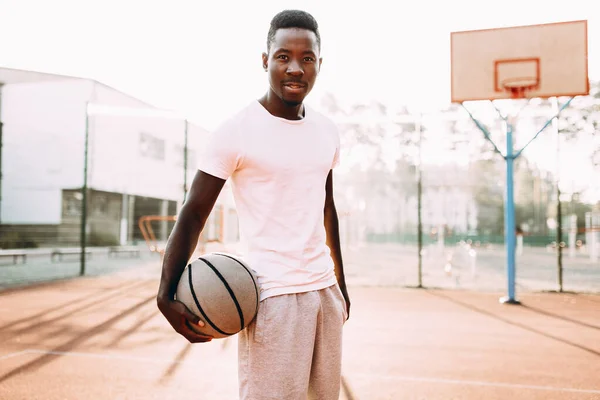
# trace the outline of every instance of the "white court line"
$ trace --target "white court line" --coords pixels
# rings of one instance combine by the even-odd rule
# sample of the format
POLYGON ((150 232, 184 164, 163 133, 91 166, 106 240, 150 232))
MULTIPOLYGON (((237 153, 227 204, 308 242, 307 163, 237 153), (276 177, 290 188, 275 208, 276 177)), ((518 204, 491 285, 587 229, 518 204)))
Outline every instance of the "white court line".
MULTIPOLYGON (((592 389, 563 388, 559 387, 494 382, 476 381, 453 379, 430 378, 424 377, 393 375, 361 374, 348 374, 345 378, 361 378, 373 381, 380 379, 391 381, 404 381, 421 382, 476 386, 538 390, 560 392, 582 393, 591 394, 600 394, 600 390, 592 389)), ((186 361, 181 361, 174 359, 163 359, 147 357, 119 355, 117 354, 106 354, 56 351, 32 349, 28 349, 20 352, 10 353, 0 357, 0 360, 28 354, 35 354, 65 356, 95 358, 110 360, 121 360, 134 361, 157 364, 172 363, 182 365, 187 365, 199 367, 207 365, 205 364, 186 361)))
POLYGON ((424 377, 388 375, 364 374, 351 374, 345 376, 348 378, 356 377, 371 380, 375 380, 380 379, 392 381, 404 381, 423 382, 462 385, 493 387, 538 390, 560 392, 585 393, 588 394, 600 394, 600 390, 592 389, 582 389, 532 385, 494 382, 476 381, 452 379, 428 378, 424 377))
POLYGON ((0 356, 0 360, 8 359, 9 358, 16 357, 27 354, 30 354, 34 351, 30 350, 26 350, 22 351, 11 353, 6 354, 2 356, 0 356))
POLYGON ((201 366, 206 366, 206 364, 196 363, 198 362, 182 361, 174 359, 164 359, 148 357, 132 356, 113 354, 86 353, 80 352, 71 352, 57 351, 33 349, 29 349, 21 352, 8 354, 5 358, 21 355, 30 354, 50 355, 65 356, 78 357, 93 358, 111 360, 121 360, 160 364, 168 363, 200 367, 201 366))

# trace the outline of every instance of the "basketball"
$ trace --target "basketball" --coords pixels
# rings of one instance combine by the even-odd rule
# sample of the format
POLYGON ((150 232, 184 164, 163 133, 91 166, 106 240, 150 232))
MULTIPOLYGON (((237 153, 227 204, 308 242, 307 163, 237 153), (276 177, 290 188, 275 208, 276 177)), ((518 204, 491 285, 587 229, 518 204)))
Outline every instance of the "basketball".
POLYGON ((223 338, 234 335, 247 327, 257 314, 259 302, 259 294, 257 278, 253 270, 238 257, 229 254, 212 252, 201 256, 186 266, 178 283, 176 294, 176 299, 184 304, 205 323, 204 327, 193 326, 195 331, 217 338, 223 338))

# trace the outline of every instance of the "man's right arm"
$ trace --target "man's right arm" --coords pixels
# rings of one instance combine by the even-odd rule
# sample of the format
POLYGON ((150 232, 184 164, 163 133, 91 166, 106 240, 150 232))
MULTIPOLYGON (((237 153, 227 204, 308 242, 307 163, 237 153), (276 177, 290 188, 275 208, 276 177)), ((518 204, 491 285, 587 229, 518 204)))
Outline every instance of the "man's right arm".
POLYGON ((175 330, 191 342, 202 342, 209 341, 210 337, 200 335, 192 330, 191 324, 202 325, 198 317, 193 314, 181 302, 175 301, 175 294, 179 280, 187 264, 196 248, 200 235, 219 195, 225 183, 223 179, 198 171, 193 181, 187 198, 180 211, 173 229, 168 239, 163 260, 161 279, 157 296, 157 306, 175 330))

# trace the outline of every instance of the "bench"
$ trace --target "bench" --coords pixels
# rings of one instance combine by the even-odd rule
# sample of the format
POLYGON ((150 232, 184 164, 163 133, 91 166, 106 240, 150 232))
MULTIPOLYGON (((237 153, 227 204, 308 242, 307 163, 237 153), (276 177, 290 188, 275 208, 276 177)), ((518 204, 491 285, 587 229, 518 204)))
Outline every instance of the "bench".
POLYGON ((12 258, 12 264, 14 265, 18 264, 20 258, 22 264, 26 264, 27 255, 29 252, 22 250, 1 250, 0 253, 0 258, 12 258))
POLYGON ((115 257, 119 254, 123 253, 127 253, 131 255, 131 257, 139 257, 140 255, 140 251, 139 247, 133 246, 114 246, 109 248, 108 255, 110 258, 111 256, 115 257))
MULTIPOLYGON (((12 265, 20 264, 24 264, 28 262, 29 257, 35 257, 46 256, 51 254, 51 250, 46 248, 23 248, 19 249, 0 249, 0 258, 12 258, 12 265)), ((1 264, 4 265, 9 265, 7 264, 1 264)))
MULTIPOLYGON (((77 248, 63 248, 59 249, 56 249, 52 251, 51 256, 51 260, 52 262, 56 261, 57 258, 59 262, 63 260, 63 256, 68 255, 80 255, 81 253, 81 249, 77 248)), ((91 256, 92 253, 91 250, 86 250, 86 256, 91 256)))

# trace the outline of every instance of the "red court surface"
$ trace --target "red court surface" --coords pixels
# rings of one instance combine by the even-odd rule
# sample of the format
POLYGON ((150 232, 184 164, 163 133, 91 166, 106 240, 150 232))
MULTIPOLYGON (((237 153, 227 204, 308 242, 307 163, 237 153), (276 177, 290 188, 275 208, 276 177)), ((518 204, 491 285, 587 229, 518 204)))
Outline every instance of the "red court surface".
MULTIPOLYGON (((600 296, 565 294, 525 294, 520 296, 523 306, 500 305, 498 299, 502 293, 408 289, 388 287, 368 287, 350 286, 353 305, 350 319, 345 327, 342 399, 352 400, 399 399, 600 399, 600 296)), ((158 267, 153 265, 106 276, 76 279, 0 291, 0 400, 167 399, 237 399, 236 338, 191 345, 175 333, 157 311, 154 298, 158 282, 158 267)))

